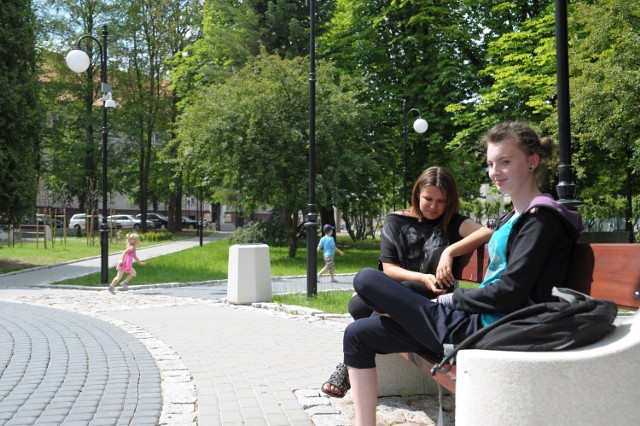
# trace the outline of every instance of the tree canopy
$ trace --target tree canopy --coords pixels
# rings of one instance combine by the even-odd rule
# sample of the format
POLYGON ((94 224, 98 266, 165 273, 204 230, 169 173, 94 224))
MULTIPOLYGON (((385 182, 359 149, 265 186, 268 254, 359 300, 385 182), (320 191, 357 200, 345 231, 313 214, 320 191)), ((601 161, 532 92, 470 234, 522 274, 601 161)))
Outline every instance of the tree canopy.
MULTIPOLYGON (((308 62, 304 58, 285 59, 265 53, 245 65, 221 84, 211 85, 201 91, 182 112, 178 127, 181 144, 180 161, 187 167, 189 178, 196 187, 205 177, 209 184, 222 188, 234 200, 234 204, 250 212, 261 206, 272 206, 284 214, 284 221, 289 231, 290 250, 295 254, 295 242, 299 225, 297 212, 305 210, 308 185, 308 89, 304 84, 307 79, 308 62)), ((371 185, 365 179, 375 168, 366 145, 365 130, 368 119, 365 104, 355 101, 363 86, 357 80, 339 73, 328 63, 322 63, 317 92, 319 107, 317 113, 317 174, 319 201, 326 205, 348 205, 350 193, 365 194, 370 192, 371 185)))
POLYGON ((0 41, 0 58, 0 93, 3 93, 3 101, 0 106, 0 224, 5 226, 19 223, 33 208, 38 186, 38 152, 41 118, 38 100, 38 92, 36 62, 35 18, 30 7, 30 1, 21 1, 3 2, 0 6, 0 41))
MULTIPOLYGON (((260 206, 273 206, 288 228, 292 248, 298 219, 306 210, 309 102, 308 85, 309 28, 308 3, 297 0, 156 0, 74 2, 69 0, 38 0, 39 11, 55 12, 39 30, 39 86, 49 125, 42 131, 42 179, 63 198, 74 195, 88 200, 99 170, 95 127, 100 117, 92 107, 99 95, 96 75, 75 76, 61 69, 62 57, 81 33, 94 33, 102 22, 110 25, 109 75, 120 107, 110 118, 109 189, 124 191, 144 209, 149 204, 168 202, 175 221, 179 216, 181 195, 202 191, 208 202, 236 205, 248 212, 260 206)), ((317 147, 317 200, 321 214, 327 214, 335 206, 342 210, 350 224, 367 221, 401 205, 403 123, 408 110, 417 110, 430 124, 424 135, 407 132, 408 176, 410 182, 426 167, 436 164, 450 168, 458 178, 462 199, 483 215, 496 214, 475 205, 482 184, 489 183, 484 170, 484 150, 478 143, 483 133, 496 122, 509 119, 526 120, 545 135, 557 135, 554 3, 550 0, 402 0, 394 2, 351 0, 317 2, 316 50, 318 58, 317 147)), ((619 0, 577 1, 569 3, 569 34, 572 143, 579 197, 595 205, 624 201, 627 228, 637 219, 638 168, 640 161, 638 134, 638 4, 619 0)), ((556 177, 554 164, 545 189, 553 192, 556 177)))
POLYGON ((625 216, 625 229, 631 232, 639 215, 633 201, 640 184, 640 106, 640 75, 638 71, 640 63, 640 51, 637 46, 640 36, 640 3, 616 0, 605 0, 596 4, 584 3, 576 5, 574 24, 576 36, 571 57, 574 68, 571 91, 573 113, 572 120, 576 144, 574 155, 581 181, 585 183, 586 189, 583 193, 591 204, 598 204, 612 194, 622 195, 625 200, 625 212, 614 217, 625 216))

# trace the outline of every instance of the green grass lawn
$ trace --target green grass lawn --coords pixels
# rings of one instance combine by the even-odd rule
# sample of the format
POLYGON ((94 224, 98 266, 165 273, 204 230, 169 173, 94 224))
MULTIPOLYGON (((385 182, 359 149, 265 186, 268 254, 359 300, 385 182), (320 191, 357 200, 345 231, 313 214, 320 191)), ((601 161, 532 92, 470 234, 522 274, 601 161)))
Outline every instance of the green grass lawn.
POLYGON ((320 291, 315 297, 307 298, 306 294, 294 294, 272 295, 272 302, 285 305, 290 305, 306 307, 320 310, 327 313, 340 314, 348 313, 347 305, 354 291, 341 291, 320 291))
MULTIPOLYGON (((227 279, 228 265, 229 241, 221 240, 175 253, 150 259, 146 261, 146 266, 136 266, 137 275, 131 285, 137 285, 157 283, 185 283, 227 279)), ((341 241, 339 237, 338 245, 347 255, 336 257, 336 273, 354 273, 366 266, 377 266, 377 261, 379 254, 379 241, 369 240, 362 242, 341 241)), ((293 276, 306 275, 307 255, 306 247, 298 249, 295 258, 289 258, 287 247, 269 247, 270 263, 272 276, 293 276)), ((57 284, 88 285, 97 285, 100 281, 100 273, 95 273, 90 275, 56 283, 57 284)), ((322 253, 316 253, 319 270, 324 264, 322 253)), ((109 272, 110 281, 116 274, 113 267, 109 272)), ((142 253, 140 259, 145 260, 142 253)))
MULTIPOLYGON (((147 266, 136 266, 138 274, 132 285, 180 282, 185 283, 227 279, 228 268, 229 240, 221 240, 175 253, 146 260, 147 266)), ((99 238, 88 244, 86 238, 68 238, 66 245, 57 241, 54 247, 44 249, 41 241, 39 249, 34 243, 15 244, 16 247, 0 246, 0 265, 3 261, 19 265, 19 269, 100 255, 99 238)), ((354 242, 347 237, 338 235, 338 247, 345 251, 345 256, 336 256, 336 273, 355 273, 364 267, 376 267, 379 254, 379 240, 369 240, 354 242)), ((277 303, 307 307, 321 310, 328 313, 346 313, 348 302, 352 295, 353 291, 320 291, 316 297, 308 298, 303 294, 273 295, 273 301, 277 303)), ((288 257, 288 247, 269 247, 272 276, 306 276, 307 253, 306 246, 298 249, 295 258, 288 257)), ((100 273, 96 273, 85 276, 56 283, 63 284, 92 286, 100 284, 100 273)), ((124 249, 124 242, 110 244, 110 253, 117 253, 124 249)), ((322 253, 316 253, 318 270, 323 266, 322 253)), ((109 270, 109 281, 115 276, 115 268, 109 270)), ((141 247, 158 243, 142 241, 141 247)), ((462 282, 463 287, 474 285, 462 282)), ((186 234, 181 237, 193 236, 186 234)), ((140 260, 145 260, 142 254, 140 260)))
MULTIPOLYGON (((99 237, 92 239, 73 237, 67 237, 66 242, 57 239, 52 243, 51 241, 47 242, 47 249, 41 239, 37 244, 34 242, 16 242, 14 246, 10 246, 5 243, 0 245, 0 273, 4 273, 24 269, 40 266, 48 265, 100 255, 100 242, 99 237)), ((114 243, 109 244, 109 253, 116 253, 124 248, 123 243, 114 243)), ((143 246, 148 245, 154 243, 144 243, 143 246)))
MULTIPOLYGON (((301 306, 320 310, 327 313, 343 314, 348 313, 347 306, 348 302, 353 295, 353 291, 326 291, 317 293, 316 297, 307 298, 306 294, 293 294, 273 295, 272 300, 273 302, 285 305, 301 306)), ((459 285, 464 288, 476 288, 479 284, 460 280, 459 285)))
MULTIPOLYGON (((12 245, 5 243, 0 244, 0 274, 29 268, 54 264, 91 257, 100 256, 101 251, 99 234, 92 238, 69 236, 65 239, 58 237, 53 241, 48 241, 46 249, 41 238, 37 243, 33 241, 25 242, 16 242, 12 245)), ((125 242, 112 240, 109 244, 109 254, 121 252, 125 247, 125 242)), ((172 236, 171 241, 195 237, 195 232, 183 231, 172 236)), ((147 241, 143 233, 140 247, 144 247, 159 244, 164 241, 147 241)))

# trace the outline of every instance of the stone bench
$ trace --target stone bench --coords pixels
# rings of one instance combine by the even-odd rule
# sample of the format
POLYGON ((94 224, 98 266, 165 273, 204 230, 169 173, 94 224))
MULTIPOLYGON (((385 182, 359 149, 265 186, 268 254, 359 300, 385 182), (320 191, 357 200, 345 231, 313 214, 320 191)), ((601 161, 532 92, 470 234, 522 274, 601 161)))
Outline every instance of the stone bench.
POLYGON ((559 352, 516 352, 481 350, 461 350, 457 357, 456 425, 528 426, 541 425, 624 425, 638 424, 640 420, 640 387, 637 382, 640 375, 640 314, 621 316, 616 320, 617 328, 602 340, 590 346, 559 352))

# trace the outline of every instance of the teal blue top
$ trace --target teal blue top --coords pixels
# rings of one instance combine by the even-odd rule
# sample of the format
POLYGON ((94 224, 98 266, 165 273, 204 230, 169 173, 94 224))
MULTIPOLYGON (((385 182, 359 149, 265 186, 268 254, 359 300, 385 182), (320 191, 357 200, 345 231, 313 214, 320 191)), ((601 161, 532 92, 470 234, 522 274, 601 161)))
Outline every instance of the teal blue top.
MULTIPOLYGON (((497 282, 507 266, 506 251, 508 238, 514 223, 519 215, 516 214, 494 232, 488 244, 489 263, 486 271, 485 278, 480 285, 481 288, 497 282)), ((484 313, 480 315, 483 327, 493 323, 505 315, 503 314, 492 314, 484 313)))

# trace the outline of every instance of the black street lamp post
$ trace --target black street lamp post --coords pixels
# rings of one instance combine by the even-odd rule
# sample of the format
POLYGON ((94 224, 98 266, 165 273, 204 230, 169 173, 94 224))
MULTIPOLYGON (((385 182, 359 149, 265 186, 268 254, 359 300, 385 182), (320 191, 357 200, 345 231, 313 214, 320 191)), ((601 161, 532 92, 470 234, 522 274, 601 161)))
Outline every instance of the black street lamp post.
POLYGON ((68 67, 73 71, 77 73, 81 73, 87 70, 90 65, 90 60, 87 54, 80 46, 82 41, 86 39, 90 39, 96 42, 100 49, 101 90, 103 94, 102 159, 102 220, 100 228, 101 242, 101 284, 108 284, 108 249, 109 227, 107 221, 108 210, 107 209, 107 146, 108 134, 108 116, 107 112, 108 108, 115 108, 116 104, 112 97, 112 90, 111 85, 107 83, 107 40, 108 34, 107 25, 104 25, 102 29, 103 42, 90 35, 85 35, 77 39, 76 48, 67 55, 66 60, 68 67))
POLYGON ((318 228, 315 200, 315 90, 316 79, 315 68, 315 13, 314 6, 315 0, 309 0, 310 22, 310 52, 309 59, 310 63, 309 84, 310 82, 309 93, 310 97, 309 102, 309 170, 308 205, 308 211, 305 224, 307 240, 307 297, 312 297, 317 295, 317 255, 316 251, 317 237, 317 226, 318 228))
POLYGON ((576 186, 573 180, 573 167, 571 163, 571 142, 570 119, 569 88, 568 47, 567 0, 555 0, 556 47, 558 124, 559 138, 559 158, 560 162, 558 167, 559 181, 556 188, 558 194, 559 202, 573 208, 581 206, 582 202, 575 199, 576 193, 576 186))
POLYGON ((403 167, 402 171, 403 177, 403 205, 406 210, 407 206, 407 182, 408 178, 407 165, 407 145, 408 123, 408 116, 412 113, 417 113, 418 119, 414 122, 413 127, 416 132, 420 134, 425 133, 428 128, 428 122, 422 118, 419 110, 415 108, 412 108, 407 111, 406 106, 406 99, 403 99, 403 117, 404 115, 403 124, 403 167))

